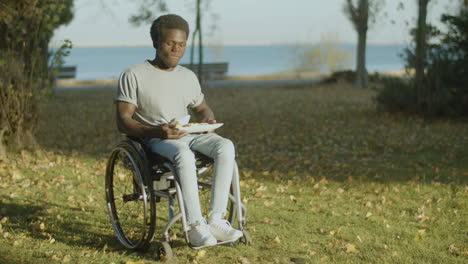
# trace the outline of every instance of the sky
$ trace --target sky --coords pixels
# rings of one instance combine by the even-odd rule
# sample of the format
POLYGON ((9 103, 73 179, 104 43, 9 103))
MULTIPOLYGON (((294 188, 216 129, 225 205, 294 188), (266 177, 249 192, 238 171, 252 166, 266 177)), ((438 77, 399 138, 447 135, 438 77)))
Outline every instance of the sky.
MULTIPOLYGON (((338 41, 344 43, 357 43, 357 34, 343 11, 344 0, 209 0, 209 9, 203 19, 204 39, 205 43, 215 45, 253 45, 296 44, 316 43, 326 36, 333 36, 338 41)), ((65 39, 70 39, 75 46, 114 46, 151 45, 151 39, 149 33, 150 24, 145 24, 137 27, 130 24, 127 19, 138 11, 138 4, 144 0, 75 0, 75 17, 70 24, 56 29, 52 44, 58 44, 65 39)), ((415 23, 417 11, 416 0, 384 0, 385 4, 378 15, 375 24, 368 30, 368 44, 406 44, 410 43, 409 30, 415 23), (404 7, 403 11, 397 8, 399 2, 403 2, 404 7)), ((189 22, 190 28, 194 29, 195 19, 194 4, 195 0, 166 0, 170 13, 181 15, 189 22)), ((438 25, 438 21, 442 12, 455 10, 455 0, 432 0, 429 7, 428 20, 438 25)), ((154 11, 158 14, 166 14, 160 12, 154 11)))

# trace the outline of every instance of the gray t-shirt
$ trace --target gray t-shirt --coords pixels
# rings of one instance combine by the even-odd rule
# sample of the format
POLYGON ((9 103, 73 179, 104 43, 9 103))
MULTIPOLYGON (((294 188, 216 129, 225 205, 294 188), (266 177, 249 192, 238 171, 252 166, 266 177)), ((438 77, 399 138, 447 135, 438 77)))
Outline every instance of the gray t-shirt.
POLYGON ((134 115, 134 119, 146 125, 152 126, 169 122, 174 119, 178 119, 188 115, 188 108, 192 108, 197 106, 203 102, 204 96, 201 90, 200 85, 196 76, 191 70, 179 65, 172 71, 164 71, 154 67, 150 62, 146 61, 143 63, 131 66, 120 75, 117 94, 115 101, 121 101, 133 104, 137 107, 134 115))

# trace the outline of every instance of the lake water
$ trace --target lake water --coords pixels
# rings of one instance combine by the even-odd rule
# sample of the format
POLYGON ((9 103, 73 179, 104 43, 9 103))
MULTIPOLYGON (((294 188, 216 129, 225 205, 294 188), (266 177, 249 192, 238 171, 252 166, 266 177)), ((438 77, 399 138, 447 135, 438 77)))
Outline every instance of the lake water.
MULTIPOLYGON (((241 75, 258 75, 291 72, 294 68, 297 59, 298 49, 296 46, 286 45, 273 45, 269 46, 238 46, 204 47, 204 62, 229 62, 228 75, 232 76, 241 75)), ((77 47, 72 49, 71 53, 65 60, 66 65, 77 65, 77 80, 85 80, 117 78, 122 71, 130 65, 142 62, 147 59, 153 59, 155 53, 154 48, 150 46, 132 46, 128 47, 77 47)), ((404 63, 400 56, 405 46, 401 45, 368 45, 367 50, 367 68, 369 72, 380 71, 394 71, 403 69, 404 63)), ((341 47, 353 56, 349 63, 349 69, 354 68, 355 61, 354 57, 355 49, 355 45, 346 44, 341 47)), ((189 63, 190 57, 190 49, 188 47, 181 63, 189 63)))

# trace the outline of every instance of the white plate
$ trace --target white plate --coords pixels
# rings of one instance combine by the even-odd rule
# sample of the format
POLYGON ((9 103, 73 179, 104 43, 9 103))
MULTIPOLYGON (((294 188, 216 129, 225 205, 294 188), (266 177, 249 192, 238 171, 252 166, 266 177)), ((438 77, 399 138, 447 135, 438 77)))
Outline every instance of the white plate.
POLYGON ((187 127, 181 127, 178 129, 183 130, 184 130, 190 133, 197 133, 210 131, 218 128, 222 126, 224 124, 222 123, 215 123, 217 124, 213 124, 195 125, 187 127))

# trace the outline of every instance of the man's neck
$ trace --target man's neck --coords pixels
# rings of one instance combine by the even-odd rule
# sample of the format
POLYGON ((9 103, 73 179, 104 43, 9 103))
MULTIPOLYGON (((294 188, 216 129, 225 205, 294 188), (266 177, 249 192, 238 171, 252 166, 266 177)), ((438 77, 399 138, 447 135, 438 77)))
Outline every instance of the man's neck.
POLYGON ((157 68, 164 71, 170 71, 174 70, 175 67, 172 67, 172 68, 168 66, 163 62, 156 57, 156 58, 148 62, 152 65, 157 68))

